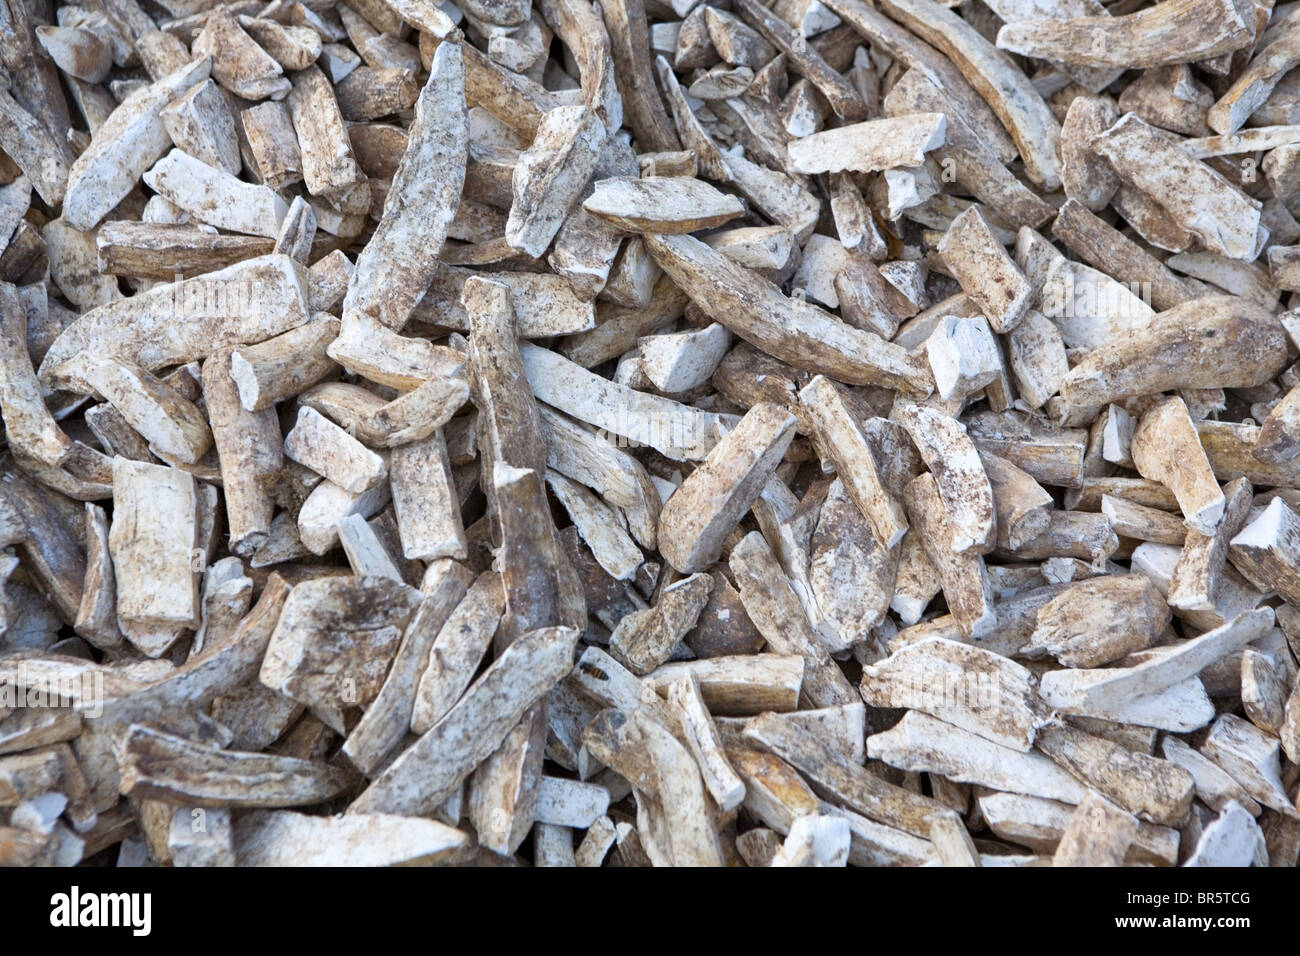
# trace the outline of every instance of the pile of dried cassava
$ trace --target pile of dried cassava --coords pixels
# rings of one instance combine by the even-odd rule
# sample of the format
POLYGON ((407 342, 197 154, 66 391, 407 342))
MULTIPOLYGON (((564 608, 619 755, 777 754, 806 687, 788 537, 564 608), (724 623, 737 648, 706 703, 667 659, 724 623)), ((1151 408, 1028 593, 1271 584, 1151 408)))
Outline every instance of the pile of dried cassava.
POLYGON ((1300 312, 1287 312, 1300 270, 1300 3, 1265 0, 774 0, 81 0, 0 0, 0 814, 0 864, 1032 865, 1296 865, 1300 846, 1300 312))

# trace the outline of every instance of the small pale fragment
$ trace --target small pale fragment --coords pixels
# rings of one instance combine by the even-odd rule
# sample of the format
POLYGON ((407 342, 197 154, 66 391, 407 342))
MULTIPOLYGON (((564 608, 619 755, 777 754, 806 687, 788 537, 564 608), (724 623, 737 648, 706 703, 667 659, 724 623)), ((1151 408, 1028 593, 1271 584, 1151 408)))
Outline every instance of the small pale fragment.
POLYGON ((923 359, 911 357, 904 349, 870 332, 859 330, 809 303, 785 297, 776 286, 690 236, 644 236, 648 250, 668 276, 690 296, 705 312, 743 339, 798 368, 822 374, 849 384, 876 384, 917 395, 928 394, 934 385, 923 359))
POLYGON ((930 838, 938 855, 941 865, 952 867, 975 867, 980 865, 980 855, 964 823, 957 817, 940 816, 936 819, 931 828, 930 838))
POLYGON ((338 367, 326 354, 326 348, 339 334, 339 321, 333 317, 318 313, 311 322, 260 343, 236 349, 231 354, 230 373, 239 391, 240 402, 247 412, 258 412, 300 393, 338 367))
POLYGON ((688 745, 697 762, 706 787, 717 804, 726 813, 743 803, 746 793, 745 785, 728 761, 721 739, 701 693, 698 680, 690 673, 670 684, 668 698, 679 714, 688 745))
POLYGON ((944 316, 926 342, 926 351, 935 380, 937 393, 945 400, 961 400, 975 395, 998 380, 1003 374, 1001 351, 991 331, 988 321, 982 316, 966 317, 944 316))
POLYGON ((1171 614, 1161 594, 1143 574, 1105 576, 1075 583, 1039 609, 1031 644, 1047 651, 1068 667, 1089 668, 1115 660, 1151 645, 1169 622, 1171 614), (1097 620, 1112 622, 1107 628, 1096 628, 1097 620))
POLYGON ((1235 567, 1258 588, 1265 591, 1275 591, 1289 602, 1300 602, 1300 519, 1282 497, 1275 497, 1257 518, 1245 526, 1229 543, 1229 558, 1235 567))
POLYGON ((1071 407, 1096 407, 1128 396, 1157 394, 1161 391, 1194 388, 1250 387, 1268 380, 1285 365, 1285 335, 1278 320, 1264 306, 1236 296, 1205 296, 1156 314, 1146 325, 1090 352, 1060 380, 1060 396, 1071 407))
POLYGON ((664 589, 653 607, 626 615, 610 637, 610 654, 639 676, 647 674, 666 661, 676 646, 695 623, 712 589, 712 577, 698 572, 664 589))
POLYGON ((437 253, 443 244, 464 185, 469 135, 464 96, 465 72, 460 43, 441 43, 435 52, 428 79, 415 104, 415 116, 376 231, 357 258, 343 307, 360 312, 393 329, 401 329, 437 269, 437 253))
POLYGON ((769 865, 775 867, 841 867, 848 865, 851 837, 849 822, 841 817, 818 814, 808 814, 795 820, 785 841, 769 865))
POLYGON ((336 195, 364 181, 364 175, 357 164, 332 87, 318 66, 314 65, 295 74, 292 81, 293 87, 287 98, 288 108, 301 151, 303 179, 309 191, 316 196, 336 195))
POLYGON ((717 560, 725 538, 739 519, 748 510, 779 463, 793 435, 795 418, 776 405, 760 404, 751 409, 738 425, 717 444, 706 459, 669 498, 661 512, 658 537, 659 548, 672 565, 685 574, 701 570, 717 560))
POLYGON ((870 736, 867 741, 868 755, 901 769, 939 773, 955 781, 976 784, 1013 793, 1021 793, 1077 805, 1086 794, 1087 788, 1045 756, 1038 753, 1023 753, 1000 745, 918 711, 909 711, 900 722, 888 731, 870 736))
POLYGON ((975 447, 962 424, 935 408, 908 403, 896 412, 897 422, 904 427, 934 476, 935 487, 944 506, 946 519, 952 526, 951 548, 959 555, 970 551, 980 554, 992 550, 996 534, 996 512, 991 485, 975 447))
POLYGON ((1280 764, 1280 746, 1277 738, 1262 731, 1249 722, 1232 714, 1223 714, 1216 720, 1200 751, 1214 761, 1235 779, 1256 801, 1285 815, 1294 818, 1300 815, 1292 801, 1287 796, 1281 779, 1280 764))
MULTIPOLYGON (((1237 617, 1220 627, 1170 647, 1155 649, 1143 660, 1130 667, 1079 671, 1078 677, 1087 683, 1080 688, 1081 698, 1097 707, 1118 706, 1141 697, 1157 694, 1192 678, 1213 663, 1265 635, 1272 628, 1273 611, 1268 608, 1260 608, 1237 617)), ((1055 701, 1057 675, 1044 675, 1042 693, 1055 701)), ((1071 680, 1066 675, 1060 674, 1058 679, 1071 680)))
POLYGON ((1190 528, 1210 536, 1223 516, 1225 499, 1212 471, 1184 402, 1181 398, 1174 396, 1163 400, 1144 415, 1134 432, 1131 448, 1135 466, 1143 477, 1159 481, 1171 488, 1190 528))
POLYGON ((703 329, 664 335, 647 336, 640 340, 641 366, 646 375, 657 388, 668 394, 687 392, 705 383, 712 375, 732 344, 731 334, 721 324, 713 323, 703 329))
POLYGON ((1051 495, 1028 474, 1005 459, 987 452, 980 451, 980 458, 991 486, 996 510, 997 542, 999 547, 1014 552, 1047 530, 1051 522, 1051 511, 1054 503, 1051 495))
MULTIPOLYGON (((1041 852, 1054 853, 1070 821, 1074 808, 1060 802, 1009 793, 991 793, 980 798, 978 804, 992 831, 999 837, 1041 852)), ((1136 834, 1125 863, 1170 866, 1177 862, 1180 838, 1179 830, 1139 821, 1136 834)))
POLYGON ((528 383, 537 399, 579 420, 639 443, 647 444, 674 460, 702 461, 717 443, 717 427, 725 421, 720 415, 649 393, 640 392, 597 375, 556 353, 528 343, 521 343, 519 350, 528 383))
POLYGON ((903 499, 912 533, 917 535, 937 575, 953 616, 964 634, 976 639, 987 635, 996 625, 993 593, 982 555, 977 551, 959 549, 964 532, 951 518, 941 499, 934 473, 925 473, 912 480, 904 490, 903 499))
POLYGON ((1131 112, 1092 142, 1097 152, 1112 165, 1123 180, 1153 197, 1158 197, 1162 207, 1177 223, 1201 239, 1207 249, 1230 258, 1249 261, 1257 255, 1260 243, 1260 203, 1244 194, 1208 165, 1193 158, 1180 148, 1177 137, 1148 124, 1131 112))
POLYGON ((211 62, 207 57, 200 56, 192 62, 130 95, 95 132, 90 145, 71 166, 63 208, 63 220, 75 228, 88 231, 98 224, 131 190, 145 171, 169 149, 171 142, 161 118, 161 111, 173 98, 208 78, 211 62))
POLYGON ((161 458, 190 465, 197 464, 212 446, 213 437, 203 414, 194 404, 151 374, 111 356, 88 356, 83 354, 74 359, 80 377, 117 410, 161 458))
POLYGON ((744 736, 792 765, 816 783, 831 799, 857 814, 928 840, 934 821, 941 816, 951 815, 952 811, 933 800, 889 783, 857 762, 831 751, 815 736, 772 715, 761 715, 746 724, 744 736))
POLYGON ((161 800, 186 806, 211 807, 284 807, 319 803, 339 794, 347 783, 345 773, 323 762, 261 754, 219 750, 144 726, 132 726, 122 744, 121 790, 136 799, 161 800))
POLYGON ((927 154, 945 142, 946 118, 943 113, 915 113, 908 115, 867 121, 809 135, 792 142, 788 150, 791 164, 795 171, 808 174, 849 171, 868 173, 901 167, 914 167, 923 163, 927 154))
POLYGON ((161 118, 171 139, 183 151, 212 167, 237 175, 241 168, 241 162, 235 120, 230 107, 215 82, 210 79, 176 98, 161 111, 161 118))
POLYGON ((517 638, 493 663, 450 711, 392 764, 350 805, 349 814, 376 812, 411 812, 432 811, 493 751, 519 722, 525 711, 568 672, 578 633, 563 627, 534 631, 517 638))
POLYGON ((623 528, 615 512, 596 495, 575 481, 548 469, 546 476, 548 485, 564 507, 599 564, 616 580, 632 580, 645 557, 633 539, 623 528))
POLYGON ((605 140, 606 130, 596 113, 586 106, 558 106, 544 114, 531 145, 518 159, 513 178, 513 199, 506 228, 506 237, 511 246, 535 257, 543 255, 578 199, 596 165, 599 151, 605 140))
POLYGON ((1185 819, 1193 799, 1194 781, 1191 774, 1174 764, 1144 753, 1131 751, 1119 744, 1061 723, 1040 729, 1035 745, 1079 780, 1144 820, 1164 825, 1177 826, 1185 819))
POLYGON ((721 225, 743 214, 744 206, 736 197, 724 194, 701 180, 692 178, 651 176, 638 178, 621 178, 597 180, 593 194, 582 202, 582 207, 594 215, 628 231, 643 231, 661 234, 688 233, 721 225))
POLYGON ((609 790, 594 784, 543 775, 539 786, 537 805, 537 822, 545 824, 551 824, 578 829, 586 829, 604 815, 610 803, 609 790))
POLYGON ((939 245, 939 251, 966 293, 983 311, 993 331, 1000 333, 1009 332, 1017 326, 1030 306, 1034 289, 993 234, 977 206, 972 206, 953 220, 939 245))
POLYGON ((1183 865, 1189 867, 1244 867, 1257 863, 1262 855, 1267 858, 1264 835, 1250 813, 1236 802, 1231 802, 1223 810, 1220 816, 1204 829, 1191 855, 1183 865))
POLYGON ((775 652, 754 655, 714 657, 692 661, 667 663, 645 677, 646 681, 663 695, 673 681, 689 673, 699 681, 702 695, 710 712, 716 716, 731 715, 750 715, 761 712, 785 713, 795 711, 805 672, 805 660, 798 655, 775 652))
POLYGON ((223 7, 207 17, 203 28, 192 44, 193 54, 211 56, 213 76, 225 87, 237 96, 250 100, 284 96, 290 88, 281 66, 241 28, 237 19, 227 8, 223 7))
POLYGON ((198 540, 198 503, 195 479, 181 470, 120 458, 113 459, 113 482, 114 511, 109 540, 116 578, 118 618, 140 624, 197 626, 199 619, 198 576, 192 562, 198 540))
POLYGON ((1223 516, 1212 535, 1205 535, 1197 531, 1189 531, 1169 585, 1167 599, 1171 607, 1186 610, 1211 610, 1214 606, 1229 550, 1229 543, 1243 528, 1248 518, 1254 492, 1249 481, 1243 477, 1224 486, 1225 508, 1223 516))
POLYGON ((1163 752, 1165 759, 1187 770, 1193 776, 1197 797, 1216 811, 1222 811, 1233 802, 1245 808, 1253 815, 1258 815, 1260 807, 1234 779, 1214 762, 1176 737, 1166 736, 1163 742, 1163 752))
POLYGON ((834 466, 837 474, 859 510, 871 523, 881 543, 891 549, 901 540, 907 529, 907 522, 901 505, 884 480, 881 465, 861 425, 850 410, 843 393, 827 379, 818 375, 799 394, 799 403, 813 425, 813 436, 822 457, 834 466))
POLYGON ((344 575, 309 579, 293 587, 273 631, 259 671, 259 680, 266 686, 313 708, 316 715, 342 734, 344 709, 369 705, 378 694, 409 619, 419 603, 419 592, 389 578, 344 575))
POLYGON ((243 866, 373 866, 449 864, 468 857, 472 841, 470 835, 433 820, 386 814, 315 816, 283 811, 254 811, 240 816, 233 826, 233 841, 237 862, 243 866))
POLYGON ((575 862, 578 867, 599 867, 615 841, 616 833, 613 823, 607 816, 602 816, 592 823, 582 841, 575 851, 575 862))
POLYGON ((411 730, 423 734, 448 711, 471 681, 496 631, 504 609, 504 598, 499 575, 493 572, 486 572, 478 577, 441 627, 430 650, 427 666, 420 678, 411 720, 411 730))
POLYGON ((1133 815, 1116 806, 1100 794, 1090 791, 1071 816, 1053 858, 1053 866, 1119 866, 1123 864, 1131 843, 1137 835, 1138 821, 1133 815))
POLYGON ((1068 63, 1092 66, 1149 68, 1164 64, 1206 60, 1249 44, 1253 32, 1230 0, 1177 0, 1168 10, 1154 7, 1119 16, 1104 15, 1064 18, 1028 18, 1007 24, 997 33, 997 47, 1019 54, 1068 63))
POLYGON ((858 700, 858 696, 813 629, 790 583, 760 532, 751 532, 733 547, 729 563, 746 611, 773 651, 785 655, 798 654, 805 663, 801 694, 816 707, 830 707, 858 700))
POLYGON ((142 178, 149 187, 202 222, 235 232, 272 237, 277 235, 288 209, 284 201, 268 187, 243 183, 230 173, 213 167, 175 148, 156 163, 142 178))
POLYGON ((938 638, 908 645, 878 663, 864 668, 860 687, 864 700, 873 707, 895 707, 919 710, 1005 746, 1028 753, 1037 728, 1047 716, 1037 701, 1030 672, 1016 663, 984 649, 938 638), (951 686, 956 690, 950 695, 946 689, 951 686), (935 693, 940 685, 945 692, 935 693))
POLYGON ((310 468, 348 492, 361 493, 373 488, 387 476, 387 467, 380 455, 368 449, 345 431, 312 408, 304 406, 299 411, 295 425, 284 438, 284 453, 286 457, 310 468))

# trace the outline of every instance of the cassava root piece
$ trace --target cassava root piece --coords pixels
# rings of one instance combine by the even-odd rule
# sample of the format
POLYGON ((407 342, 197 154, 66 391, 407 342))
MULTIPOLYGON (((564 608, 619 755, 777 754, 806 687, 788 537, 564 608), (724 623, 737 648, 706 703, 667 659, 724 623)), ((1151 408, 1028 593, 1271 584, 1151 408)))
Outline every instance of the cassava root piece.
POLYGON ((1300 282, 1300 27, 1289 5, 1202 0, 1102 4, 1096 0, 731 0, 325 0, 0 3, 0 864, 714 866, 1295 865, 1298 823, 1300 572, 1300 282))

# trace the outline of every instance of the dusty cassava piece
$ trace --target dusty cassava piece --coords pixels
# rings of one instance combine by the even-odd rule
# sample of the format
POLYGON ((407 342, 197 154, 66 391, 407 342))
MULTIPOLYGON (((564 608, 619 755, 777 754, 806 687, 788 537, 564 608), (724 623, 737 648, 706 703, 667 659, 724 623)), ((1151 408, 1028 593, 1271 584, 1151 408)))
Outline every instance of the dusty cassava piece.
POLYGON ((1300 82, 1300 3, 1243 0, 0 0, 0 865, 1069 866, 1296 866, 1300 850, 1300 82))

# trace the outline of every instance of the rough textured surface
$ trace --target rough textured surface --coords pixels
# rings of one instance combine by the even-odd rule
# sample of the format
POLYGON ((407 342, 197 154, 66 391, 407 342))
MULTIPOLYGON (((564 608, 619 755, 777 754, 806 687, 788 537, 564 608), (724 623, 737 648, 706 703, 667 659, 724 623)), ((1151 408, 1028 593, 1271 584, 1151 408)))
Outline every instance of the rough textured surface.
POLYGON ((0 865, 1048 866, 1298 865, 1300 854, 1300 319, 1300 82, 1300 26, 1291 7, 1207 0, 1104 4, 1095 0, 658 0, 364 0, 301 2, 0 3, 0 865))

